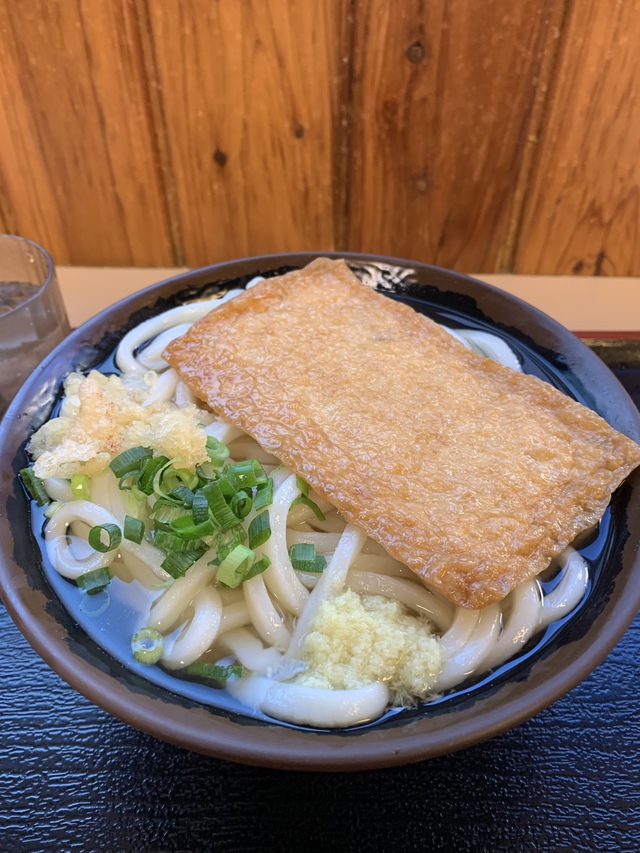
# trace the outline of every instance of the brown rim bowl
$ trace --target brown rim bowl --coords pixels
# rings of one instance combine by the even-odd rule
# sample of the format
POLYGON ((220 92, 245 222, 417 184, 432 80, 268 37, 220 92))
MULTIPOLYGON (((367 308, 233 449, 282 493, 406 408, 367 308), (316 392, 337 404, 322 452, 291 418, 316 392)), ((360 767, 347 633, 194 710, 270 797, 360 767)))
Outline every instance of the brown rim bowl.
POLYGON ((125 331, 155 313, 265 273, 303 266, 319 254, 344 258, 355 267, 374 262, 413 269, 411 281, 387 288, 419 309, 496 331, 545 369, 555 382, 601 414, 615 428, 639 441, 640 417, 636 407, 605 365, 566 329, 531 306, 495 288, 465 276, 426 265, 386 257, 343 253, 301 253, 250 258, 224 263, 185 273, 135 294, 106 309, 70 335, 38 367, 20 391, 0 424, 0 447, 3 462, 0 501, 0 593, 14 621, 38 654, 67 682, 101 708, 146 733, 194 751, 241 763, 300 770, 354 770, 404 764, 459 750, 520 724, 568 692, 594 669, 614 647, 640 608, 639 522, 640 478, 637 470, 613 497, 611 513, 611 540, 607 554, 582 606, 555 631, 544 645, 502 674, 431 708, 425 707, 372 726, 343 732, 318 732, 274 724, 223 711, 152 684, 116 661, 80 629, 63 606, 43 573, 41 551, 30 526, 30 507, 16 475, 26 463, 25 445, 31 433, 46 420, 57 398, 63 378, 72 370, 86 370, 103 361, 125 331))

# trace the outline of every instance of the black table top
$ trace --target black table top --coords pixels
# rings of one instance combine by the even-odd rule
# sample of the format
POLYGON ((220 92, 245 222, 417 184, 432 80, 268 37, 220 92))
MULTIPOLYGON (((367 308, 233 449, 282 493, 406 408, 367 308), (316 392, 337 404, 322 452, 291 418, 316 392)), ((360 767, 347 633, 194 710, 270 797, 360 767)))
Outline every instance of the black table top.
MULTIPOLYGON (((413 851, 640 851, 640 616, 605 662, 571 693, 520 727, 465 751, 405 767, 349 774, 288 772, 239 766, 195 754, 155 740, 112 718, 71 689, 35 655, 0 604, 0 851, 15 853, 42 851, 134 851, 196 853, 209 850, 222 851, 375 851, 387 849, 413 851)), ((640 407, 640 365, 627 362, 616 371, 640 407)))

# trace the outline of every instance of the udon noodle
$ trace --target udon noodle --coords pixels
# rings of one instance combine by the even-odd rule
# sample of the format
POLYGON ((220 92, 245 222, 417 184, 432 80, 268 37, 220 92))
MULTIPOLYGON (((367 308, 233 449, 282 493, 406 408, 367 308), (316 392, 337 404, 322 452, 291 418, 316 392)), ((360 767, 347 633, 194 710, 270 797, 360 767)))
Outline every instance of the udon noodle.
MULTIPOLYGON (((98 569, 107 569, 122 582, 141 584, 155 596, 148 612, 139 613, 140 627, 162 636, 159 665, 170 671, 180 671, 199 661, 232 667, 225 688, 245 706, 281 721, 324 728, 353 726, 378 718, 391 703, 427 701, 511 659, 534 635, 573 610, 585 594, 589 569, 576 550, 568 547, 545 573, 555 581, 544 586, 536 579, 520 584, 503 600, 480 611, 458 608, 427 587, 417 576, 353 526, 345 522, 334 509, 311 491, 308 496, 324 516, 321 520, 309 503, 299 503, 302 487, 297 477, 261 448, 252 438, 203 409, 206 433, 228 446, 231 460, 256 459, 273 481, 273 502, 267 507, 271 536, 255 552, 270 562, 268 568, 232 589, 216 582, 215 549, 206 550, 181 577, 173 578, 162 566, 166 554, 146 536, 138 542, 122 537, 118 548, 101 553, 87 544, 90 529, 112 525, 122 528, 132 500, 109 468, 91 479, 88 499, 74 499, 69 480, 53 476, 45 481, 46 492, 55 504, 45 530, 46 551, 52 566, 71 581, 98 569), (323 604, 348 590, 368 601, 380 598, 400 603, 403 612, 414 616, 438 638, 440 665, 423 694, 410 696, 394 690, 380 678, 348 689, 325 689, 305 680, 305 644, 323 604), (295 570, 288 549, 299 543, 311 544, 326 563, 323 573, 295 570)), ((132 381, 148 383, 146 404, 171 400, 178 408, 199 403, 161 356, 165 346, 198 319, 241 291, 231 290, 221 298, 179 306, 142 323, 123 337, 115 356, 118 369, 132 381)), ((515 370, 521 370, 517 357, 502 339, 484 332, 449 329, 463 344, 515 370)), ((153 498, 139 512, 148 524, 153 498)), ((246 529, 256 514, 255 507, 242 522, 246 529)))

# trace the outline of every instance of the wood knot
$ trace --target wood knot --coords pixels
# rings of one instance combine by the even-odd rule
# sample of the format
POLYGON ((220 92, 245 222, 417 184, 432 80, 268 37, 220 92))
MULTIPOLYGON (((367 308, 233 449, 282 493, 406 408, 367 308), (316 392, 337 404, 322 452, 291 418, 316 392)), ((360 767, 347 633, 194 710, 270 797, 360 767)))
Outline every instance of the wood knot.
POLYGON ((296 123, 294 126, 293 133, 294 137, 298 139, 302 139, 305 135, 305 128, 300 124, 296 123))
POLYGON ((225 152, 218 148, 217 147, 213 155, 213 159, 216 164, 224 168, 228 160, 228 156, 225 152))
POLYGON ((418 64, 422 62, 425 56, 425 50, 423 44, 419 41, 417 41, 408 47, 405 53, 407 59, 414 64, 418 64))

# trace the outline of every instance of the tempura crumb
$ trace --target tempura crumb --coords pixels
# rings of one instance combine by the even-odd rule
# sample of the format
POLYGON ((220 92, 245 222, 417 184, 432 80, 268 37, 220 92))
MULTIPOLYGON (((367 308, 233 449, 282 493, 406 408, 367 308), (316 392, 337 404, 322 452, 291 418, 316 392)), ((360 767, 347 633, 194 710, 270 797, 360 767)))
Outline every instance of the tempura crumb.
POLYGON ((334 598, 324 601, 312 623, 310 632, 304 640, 302 651, 308 670, 296 678, 297 683, 327 689, 353 689, 378 681, 386 681, 395 704, 406 704, 412 700, 423 698, 433 691, 436 677, 443 665, 442 649, 431 623, 425 618, 411 615, 401 603, 376 595, 360 595, 351 590, 347 590, 334 598))
POLYGON ((93 371, 86 377, 73 372, 64 382, 65 396, 59 417, 44 424, 31 439, 29 451, 35 461, 34 472, 39 478, 60 477, 68 478, 75 474, 97 475, 106 468, 113 457, 124 450, 139 445, 149 447, 157 453, 172 458, 179 457, 186 467, 193 468, 207 460, 205 431, 200 425, 206 415, 192 405, 180 409, 170 402, 159 401, 144 405, 150 390, 148 386, 115 376, 107 376, 93 371))

